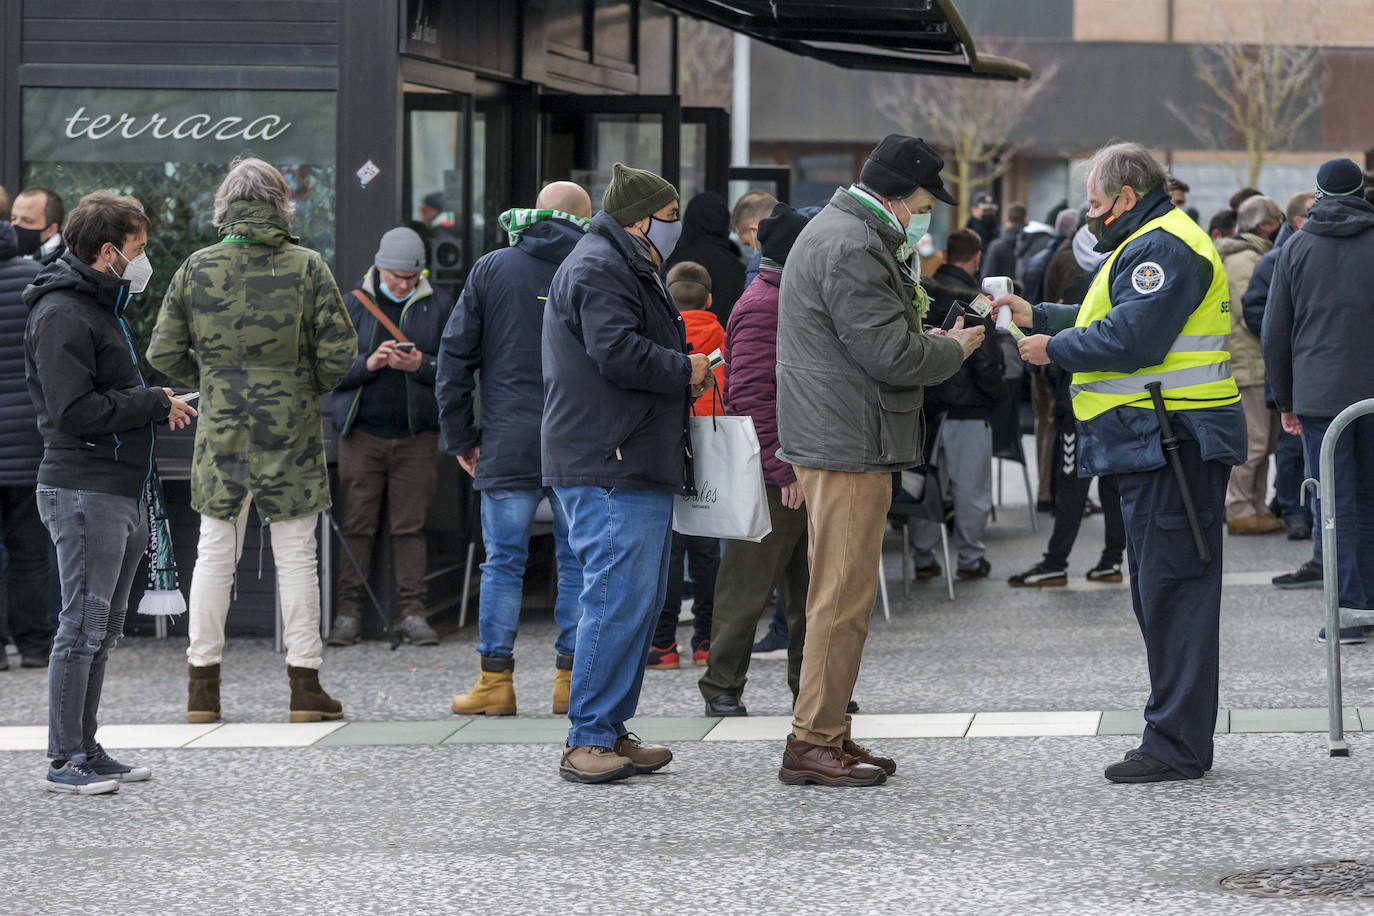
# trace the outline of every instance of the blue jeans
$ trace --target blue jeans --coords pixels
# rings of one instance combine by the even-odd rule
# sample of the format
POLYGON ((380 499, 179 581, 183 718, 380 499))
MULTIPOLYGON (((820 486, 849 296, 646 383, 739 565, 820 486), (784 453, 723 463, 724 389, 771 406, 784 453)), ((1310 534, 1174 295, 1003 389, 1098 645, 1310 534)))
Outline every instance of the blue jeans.
POLYGON ((511 658, 519 622, 531 526, 539 503, 547 494, 553 511, 558 584, 554 616, 560 631, 555 644, 556 653, 570 656, 574 654, 578 616, 578 598, 582 590, 582 570, 568 543, 568 514, 551 488, 522 490, 486 490, 481 492, 481 518, 486 560, 481 567, 482 573, 478 620, 479 642, 477 650, 484 657, 511 658))
POLYGON ((624 724, 636 711, 656 622, 664 604, 671 546, 672 493, 658 491, 587 486, 556 489, 570 517, 570 543, 582 568, 583 580, 569 710, 570 727, 569 746, 611 746, 627 731, 624 724))
POLYGON ((145 507, 140 499, 82 490, 37 487, 38 511, 56 547, 63 603, 49 664, 49 758, 83 760, 96 749, 97 714, 108 655, 122 634, 131 586, 148 544, 148 521, 145 507))
MULTIPOLYGON (((1337 443, 1334 455, 1338 552, 1339 605, 1345 608, 1374 609, 1374 421, 1363 417, 1347 427, 1337 443)), ((1321 442, 1333 419, 1302 416, 1302 437, 1311 476, 1319 479, 1321 442)), ((1321 500, 1315 500, 1314 560, 1321 561, 1321 500)))
POLYGON ((1275 499, 1284 520, 1311 518, 1311 508, 1300 503, 1300 491, 1302 483, 1306 476, 1303 437, 1292 435, 1279 429, 1276 453, 1275 499))

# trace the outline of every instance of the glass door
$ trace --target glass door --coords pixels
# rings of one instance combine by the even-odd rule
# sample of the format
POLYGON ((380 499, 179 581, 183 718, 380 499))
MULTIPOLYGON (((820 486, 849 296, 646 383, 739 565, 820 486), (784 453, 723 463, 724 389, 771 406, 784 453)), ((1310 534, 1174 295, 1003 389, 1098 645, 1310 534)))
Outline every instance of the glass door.
POLYGON ((404 217, 426 242, 430 283, 456 297, 472 260, 464 216, 471 213, 470 187, 471 99, 469 95, 407 83, 405 87, 404 125, 405 169, 402 184, 404 217))
POLYGON ((727 178, 729 169, 730 142, 729 113, 722 108, 688 107, 682 109, 681 148, 681 193, 684 204, 699 192, 711 190, 728 200, 727 178))
POLYGON ((540 98, 542 121, 540 185, 557 180, 573 180, 587 189, 597 209, 617 162, 656 173, 674 185, 679 186, 681 155, 681 112, 677 96, 605 96, 545 95, 540 98))

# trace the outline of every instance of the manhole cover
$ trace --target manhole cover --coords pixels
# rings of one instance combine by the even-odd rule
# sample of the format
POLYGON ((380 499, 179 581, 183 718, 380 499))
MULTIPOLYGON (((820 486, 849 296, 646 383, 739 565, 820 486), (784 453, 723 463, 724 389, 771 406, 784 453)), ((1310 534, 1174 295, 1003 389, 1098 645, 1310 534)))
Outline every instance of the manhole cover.
POLYGON ((1229 876, 1220 882, 1224 888, 1250 895, 1268 897, 1374 898, 1374 865, 1350 860, 1333 862, 1313 863, 1277 869, 1269 869, 1229 876))

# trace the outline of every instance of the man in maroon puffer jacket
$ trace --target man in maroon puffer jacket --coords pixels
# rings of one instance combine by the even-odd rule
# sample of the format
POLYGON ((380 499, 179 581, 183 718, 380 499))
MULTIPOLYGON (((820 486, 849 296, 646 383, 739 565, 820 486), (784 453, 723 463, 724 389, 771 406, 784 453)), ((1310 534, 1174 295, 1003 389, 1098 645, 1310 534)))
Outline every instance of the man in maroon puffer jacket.
POLYGON ((805 632, 805 609, 809 583, 807 520, 802 491, 791 465, 776 456, 779 445, 776 418, 776 352, 779 289, 785 257, 808 220, 782 202, 757 226, 762 255, 759 273, 735 304, 726 329, 724 402, 727 415, 752 416, 760 447, 773 531, 759 543, 726 540, 716 581, 715 604, 707 669, 699 683, 708 716, 747 716, 740 698, 745 685, 757 625, 775 589, 780 591, 788 622, 788 681, 795 701, 799 683, 805 632))

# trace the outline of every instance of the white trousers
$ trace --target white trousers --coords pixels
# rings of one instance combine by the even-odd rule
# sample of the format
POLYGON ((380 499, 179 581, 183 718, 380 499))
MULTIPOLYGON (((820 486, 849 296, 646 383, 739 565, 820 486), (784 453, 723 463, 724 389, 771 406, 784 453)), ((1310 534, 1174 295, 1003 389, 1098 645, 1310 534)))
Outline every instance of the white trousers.
MULTIPOLYGON (((289 666, 319 669, 322 659, 320 587, 317 573, 316 536, 318 514, 302 518, 270 524, 271 540, 283 626, 283 639, 287 652, 286 661, 289 666)), ((188 662, 196 667, 220 664, 225 642, 225 629, 235 570, 243 550, 243 542, 251 500, 245 500, 235 524, 202 515, 197 559, 190 589, 188 662)))

